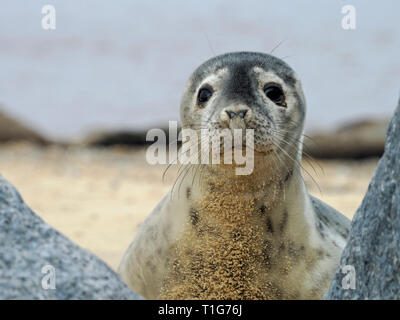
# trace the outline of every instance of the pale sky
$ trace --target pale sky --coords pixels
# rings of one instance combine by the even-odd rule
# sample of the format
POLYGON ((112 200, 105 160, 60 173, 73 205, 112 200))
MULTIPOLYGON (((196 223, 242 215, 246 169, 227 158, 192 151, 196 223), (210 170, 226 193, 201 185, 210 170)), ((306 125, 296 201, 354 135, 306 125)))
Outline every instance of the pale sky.
POLYGON ((128 1, 70 0, 66 1, 2 0, 0 12, 0 101, 11 113, 28 122, 44 133, 57 138, 76 138, 96 128, 142 128, 179 119, 179 101, 187 78, 198 65, 214 55, 232 51, 259 51, 267 53, 281 41, 284 42, 273 52, 292 66, 302 80, 308 106, 306 122, 307 129, 330 129, 346 122, 359 119, 389 117, 394 111, 400 91, 400 1, 292 1, 128 1), (41 9, 44 4, 53 4, 56 9, 56 30, 43 30, 41 26, 41 9), (342 30, 342 5, 351 4, 356 8, 356 30, 342 30))

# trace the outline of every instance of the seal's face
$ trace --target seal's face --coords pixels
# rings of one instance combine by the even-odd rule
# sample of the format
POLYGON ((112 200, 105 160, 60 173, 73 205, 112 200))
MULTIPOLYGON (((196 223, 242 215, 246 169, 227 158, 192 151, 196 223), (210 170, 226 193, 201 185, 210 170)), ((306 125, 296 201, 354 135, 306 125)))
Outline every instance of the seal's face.
POLYGON ((271 151, 284 152, 295 155, 299 148, 305 112, 305 103, 300 83, 292 69, 282 60, 267 54, 248 52, 237 52, 218 56, 207 61, 194 71, 189 80, 184 92, 181 105, 181 118, 183 127, 195 129, 254 129, 254 148, 256 152, 265 154, 271 151))

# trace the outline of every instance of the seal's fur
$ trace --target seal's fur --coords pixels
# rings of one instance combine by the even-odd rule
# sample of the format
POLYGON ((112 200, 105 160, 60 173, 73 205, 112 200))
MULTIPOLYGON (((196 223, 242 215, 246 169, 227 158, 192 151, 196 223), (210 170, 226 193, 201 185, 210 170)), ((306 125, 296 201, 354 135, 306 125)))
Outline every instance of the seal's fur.
POLYGON ((182 99, 181 112, 182 125, 193 129, 206 128, 232 128, 232 122, 221 116, 227 108, 244 107, 250 110, 242 120, 241 125, 255 130, 254 142, 255 158, 254 170, 251 174, 240 176, 235 174, 234 165, 201 165, 189 167, 187 173, 178 177, 179 188, 174 188, 160 203, 144 223, 124 256, 119 269, 120 276, 137 292, 147 298, 188 299, 318 299, 323 295, 337 266, 349 232, 349 221, 344 216, 320 201, 308 195, 301 173, 302 135, 305 110, 305 102, 300 83, 291 68, 278 58, 260 53, 238 52, 216 57, 206 62, 194 72, 188 82, 182 99), (263 85, 271 82, 279 84, 285 94, 285 107, 276 105, 263 94, 263 85), (196 102, 198 91, 205 84, 213 88, 213 95, 206 105, 199 106, 196 102))

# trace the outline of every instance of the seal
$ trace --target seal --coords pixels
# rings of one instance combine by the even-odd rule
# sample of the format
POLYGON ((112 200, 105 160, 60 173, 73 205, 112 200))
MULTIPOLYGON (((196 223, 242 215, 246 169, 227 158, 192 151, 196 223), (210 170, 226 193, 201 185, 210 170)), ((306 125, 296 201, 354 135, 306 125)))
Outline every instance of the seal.
POLYGON ((122 278, 134 291, 149 299, 320 299, 327 289, 339 262, 340 256, 348 238, 350 221, 334 209, 308 194, 302 174, 301 165, 303 142, 303 129, 306 105, 300 82, 294 71, 283 61, 271 55, 253 52, 236 52, 217 56, 205 62, 193 72, 184 90, 180 109, 182 127, 195 130, 208 129, 254 129, 254 167, 251 173, 244 175, 236 175, 237 164, 187 164, 178 177, 174 188, 165 196, 139 229, 121 262, 119 272, 122 278))

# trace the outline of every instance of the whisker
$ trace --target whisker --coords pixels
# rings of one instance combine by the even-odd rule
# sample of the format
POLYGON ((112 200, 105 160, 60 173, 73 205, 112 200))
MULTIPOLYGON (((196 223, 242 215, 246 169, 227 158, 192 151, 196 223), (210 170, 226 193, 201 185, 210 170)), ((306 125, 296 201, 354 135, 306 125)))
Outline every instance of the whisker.
MULTIPOLYGON (((319 185, 310 173, 304 167, 298 160, 294 158, 288 153, 275 141, 275 145, 278 149, 289 157, 289 159, 290 159, 300 166, 301 169, 308 174, 319 190, 322 196, 322 191, 319 185)), ((303 180, 305 183, 304 179, 303 180)))

